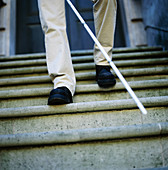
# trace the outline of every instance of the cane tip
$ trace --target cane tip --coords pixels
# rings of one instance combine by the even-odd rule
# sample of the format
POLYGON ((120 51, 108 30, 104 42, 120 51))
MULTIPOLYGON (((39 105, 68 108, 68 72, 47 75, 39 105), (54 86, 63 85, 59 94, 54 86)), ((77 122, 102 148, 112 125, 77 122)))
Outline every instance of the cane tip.
POLYGON ((147 110, 144 108, 142 109, 141 110, 142 114, 145 115, 147 114, 147 110))

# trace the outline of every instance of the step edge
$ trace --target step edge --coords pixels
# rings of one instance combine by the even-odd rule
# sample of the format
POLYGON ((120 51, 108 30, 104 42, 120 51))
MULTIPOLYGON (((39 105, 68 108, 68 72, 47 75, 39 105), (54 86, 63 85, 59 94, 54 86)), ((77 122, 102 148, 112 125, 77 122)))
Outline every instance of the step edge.
MULTIPOLYGON (((0 71, 0 74, 3 74, 1 73, 11 70, 11 71, 18 70, 22 70, 20 71, 27 69, 38 69, 42 68, 46 70, 47 70, 46 62, 42 61, 36 62, 39 60, 34 60, 34 63, 33 61, 25 62, 6 62, 0 63, 0 67, 3 68, 3 71, 0 71)), ((126 60, 116 61, 114 59, 114 64, 118 67, 138 66, 151 65, 155 64, 156 65, 168 63, 168 58, 162 57, 164 58, 143 59, 126 60)), ((95 68, 95 64, 92 62, 86 63, 87 62, 83 63, 75 63, 73 64, 74 70, 84 70, 89 69, 87 68, 94 69, 95 68)))
MULTIPOLYGON (((4 76, 17 75, 32 74, 45 73, 49 72, 47 71, 47 67, 46 66, 43 66, 39 67, 34 67, 20 68, 4 69, 0 71, 0 76, 4 76)), ((142 70, 145 70, 146 73, 146 69, 147 70, 151 71, 150 70, 155 68, 156 67, 151 67, 149 68, 136 68, 121 70, 121 72, 129 72, 127 71, 133 72, 133 70, 138 70, 142 72, 142 70)), ((166 72, 167 70, 167 66, 160 66, 155 69, 164 68, 166 72)), ((85 75, 89 74, 90 76, 90 73, 76 73, 76 75, 85 75)), ((89 66, 88 64, 87 69, 89 66)), ((164 64, 166 64, 165 62, 164 64)), ((92 71, 91 73, 93 73, 92 71)))
MULTIPOLYGON (((65 105, 47 106, 49 105, 33 106, 22 107, 12 108, 4 108, 0 109, 0 118, 23 117, 32 116, 43 116, 48 115, 65 114, 69 114, 82 113, 91 112, 102 111, 113 110, 132 109, 137 109, 137 106, 133 100, 134 99, 122 99, 120 100, 112 100, 102 101, 86 102, 74 103, 65 105)), ((139 98, 145 107, 157 107, 168 106, 168 96, 158 96, 160 97, 155 97, 139 98)))
MULTIPOLYGON (((30 84, 46 82, 51 82, 50 77, 48 76, 29 76, 31 77, 27 77, 11 78, 10 79, 6 78, 0 79, 0 86, 8 85, 21 84, 26 84, 30 83, 30 84)), ((124 75, 123 76, 125 77, 149 75, 162 74, 168 74, 168 68, 165 66, 161 67, 156 67, 145 69, 147 68, 133 69, 129 69, 119 71, 124 75)), ((95 78, 96 74, 95 72, 89 72, 85 73, 75 73, 77 81, 80 80, 88 80, 92 79, 93 80, 95 78)), ((116 77, 115 73, 114 74, 116 77)))
MULTIPOLYGON (((122 52, 124 53, 118 52, 118 53, 114 51, 113 54, 114 58, 122 58, 124 57, 129 58, 134 56, 135 58, 135 55, 141 57, 143 52, 143 54, 149 56, 153 55, 156 56, 160 54, 164 56, 168 54, 168 52, 166 51, 154 51, 150 50, 148 51, 138 51, 122 52)), ((29 59, 27 60, 32 59, 43 59, 47 58, 44 56, 47 54, 43 53, 36 53, 34 54, 25 54, 10 56, 0 57, 0 61, 9 61, 22 60, 29 59)), ((72 60, 77 60, 81 58, 79 57, 83 58, 88 55, 93 59, 93 53, 90 53, 90 50, 89 53, 83 53, 76 55, 78 54, 74 55, 72 52, 72 60), (85 56, 82 55, 86 54, 85 55, 85 56), (80 55, 82 56, 77 56, 80 55)))
POLYGON ((125 139, 132 138, 147 137, 156 136, 167 135, 168 133, 168 122, 163 122, 159 123, 147 124, 136 125, 132 125, 113 127, 95 128, 71 130, 43 132, 32 133, 12 134, 4 135, 0 135, 0 147, 10 147, 17 146, 42 145, 61 144, 85 142, 97 141, 104 140, 108 140, 125 139))
MULTIPOLYGON (((6 99, 17 98, 32 97, 49 96, 49 94, 52 89, 47 87, 42 88, 38 87, 40 88, 21 89, 9 90, 4 90, 0 91, 0 99, 6 99)), ((97 84, 83 85, 77 85, 75 95, 81 93, 90 93, 101 92, 105 92, 109 91, 109 92, 113 91, 124 90, 125 92, 125 87, 123 86, 121 82, 117 82, 115 86, 111 88, 100 88, 97 84)), ((146 89, 151 88, 168 87, 168 79, 161 79, 157 80, 152 80, 136 81, 132 81, 128 82, 128 83, 133 90, 136 89, 146 89)))

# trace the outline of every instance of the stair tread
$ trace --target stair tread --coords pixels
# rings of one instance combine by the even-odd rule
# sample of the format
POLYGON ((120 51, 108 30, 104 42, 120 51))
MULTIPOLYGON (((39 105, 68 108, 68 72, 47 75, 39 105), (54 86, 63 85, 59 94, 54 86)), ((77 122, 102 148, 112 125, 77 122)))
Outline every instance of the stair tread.
MULTIPOLYGON (((16 98, 39 96, 48 96, 50 91, 52 90, 52 88, 46 87, 40 88, 40 87, 38 88, 32 88, 28 89, 28 88, 23 89, 5 90, 1 90, 0 97, 2 99, 16 98)), ((75 94, 82 93, 88 93, 103 92, 110 91, 108 92, 119 90, 124 90, 125 92, 125 88, 121 82, 117 82, 117 83, 114 87, 108 88, 101 88, 96 84, 77 85, 75 94)), ((128 83, 132 89, 144 89, 149 88, 168 87, 168 79, 156 79, 154 80, 150 80, 136 81, 132 81, 128 82, 128 83)))
MULTIPOLYGON (((162 47, 137 47, 139 48, 135 47, 137 48, 114 48, 113 51, 114 55, 116 53, 126 53, 131 52, 129 53, 134 52, 148 52, 161 51, 163 50, 162 47)), ((33 54, 23 54, 11 56, 0 57, 0 61, 18 60, 19 60, 22 59, 20 60, 35 58, 35 59, 40 58, 45 58, 45 53, 37 53, 33 54)), ((93 54, 93 50, 78 50, 76 51, 71 51, 71 55, 74 56, 91 55, 93 54)))
POLYGON ((0 147, 22 146, 36 145, 57 144, 73 143, 80 142, 96 141, 105 140, 109 140, 124 139, 141 137, 158 136, 168 134, 168 122, 163 122, 159 123, 147 124, 136 125, 132 125, 113 127, 96 128, 82 129, 69 130, 61 131, 43 132, 16 134, 0 135, 0 147))
MULTIPOLYGON (((112 110, 132 109, 137 108, 137 107, 133 99, 121 99, 119 100, 115 100, 99 101, 87 102, 73 103, 65 105, 47 106, 49 105, 33 106, 22 107, 8 108, 1 108, 0 111, 0 116, 1 118, 10 117, 19 117, 32 116, 43 115, 56 114, 83 113, 89 111, 94 112, 92 111, 112 110)), ((147 107, 154 107, 158 106, 159 107, 168 105, 168 96, 161 96, 157 97, 153 97, 139 98, 142 103, 147 107)))
MULTIPOLYGON (((0 66, 2 69, 3 67, 5 71, 17 69, 23 69, 28 67, 29 68, 34 68, 32 67, 39 68, 43 68, 47 69, 46 64, 46 63, 45 59, 37 59, 39 60, 34 60, 20 61, 2 62, 1 61, 0 66)), ((136 66, 141 66, 145 65, 145 66, 149 65, 158 64, 163 64, 168 63, 168 57, 160 57, 162 58, 158 58, 136 59, 132 59, 117 61, 114 60, 114 65, 115 63, 117 67, 136 66)), ((91 69, 95 68, 95 64, 92 62, 88 62, 90 63, 79 63, 73 64, 75 70, 88 69, 88 68, 91 69)), ((2 70, 0 73, 1 74, 2 70)))
MULTIPOLYGON (((134 76, 149 75, 163 74, 167 75, 168 74, 168 70, 167 66, 160 66, 158 67, 147 68, 129 69, 121 70, 120 72, 126 77, 134 76)), ((33 83, 47 82, 51 82, 51 81, 48 75, 44 76, 32 76, 28 77, 10 78, 11 79, 5 78, 6 79, 1 78, 0 81, 0 85, 15 84, 33 83)), ((89 79, 93 80, 95 77, 95 72, 87 72, 85 73, 76 73, 76 79, 79 80, 85 80, 89 79)), ((32 74, 34 71, 35 70, 32 70, 32 74)), ((40 69, 39 72, 41 71, 40 69)), ((11 72, 10 74, 12 74, 11 72)))

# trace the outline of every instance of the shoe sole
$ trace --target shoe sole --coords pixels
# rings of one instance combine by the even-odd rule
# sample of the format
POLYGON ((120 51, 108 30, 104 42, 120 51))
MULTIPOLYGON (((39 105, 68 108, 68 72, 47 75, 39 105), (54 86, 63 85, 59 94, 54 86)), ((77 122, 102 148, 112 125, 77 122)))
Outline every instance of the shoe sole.
POLYGON ((65 97, 65 96, 58 94, 54 95, 53 95, 49 97, 48 101, 48 105, 55 105, 66 104, 73 103, 70 101, 66 98, 65 97))
POLYGON ((97 82, 100 87, 104 88, 108 88, 112 87, 116 84, 116 80, 114 79, 107 79, 103 80, 98 80, 97 82))

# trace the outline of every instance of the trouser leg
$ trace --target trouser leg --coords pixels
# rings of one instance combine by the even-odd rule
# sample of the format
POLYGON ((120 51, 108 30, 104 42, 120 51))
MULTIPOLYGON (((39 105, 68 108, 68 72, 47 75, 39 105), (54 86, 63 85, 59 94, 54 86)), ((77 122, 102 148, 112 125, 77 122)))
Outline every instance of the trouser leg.
POLYGON ((65 86, 66 87, 71 91, 72 95, 73 95, 75 91, 75 87, 76 83, 75 76, 72 64, 71 56, 66 31, 65 9, 65 1, 63 0, 38 0, 39 11, 40 13, 40 18, 42 27, 45 34, 45 39, 46 55, 48 71, 51 78, 54 84, 54 88, 65 86))
MULTIPOLYGON (((93 7, 94 17, 95 29, 97 38, 102 46, 103 46, 105 50, 112 60, 112 51, 114 38, 114 34, 116 21, 116 11, 117 7, 116 0, 95 0, 95 3, 93 7)), ((103 55, 102 54, 97 45, 95 45, 94 50, 94 60, 96 65, 109 65, 107 61, 103 55)))

